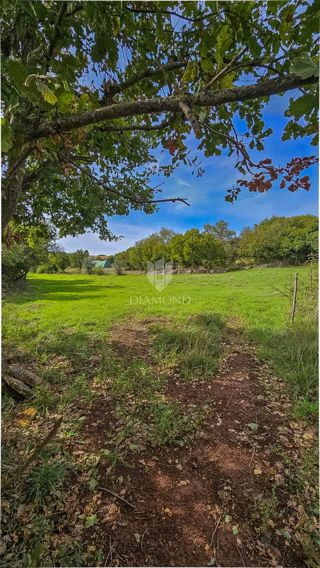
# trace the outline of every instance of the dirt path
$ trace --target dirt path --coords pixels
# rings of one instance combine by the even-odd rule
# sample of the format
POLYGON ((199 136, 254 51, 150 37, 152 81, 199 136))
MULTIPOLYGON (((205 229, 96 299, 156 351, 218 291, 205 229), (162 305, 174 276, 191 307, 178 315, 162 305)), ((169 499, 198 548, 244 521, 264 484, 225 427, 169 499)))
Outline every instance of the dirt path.
MULTIPOLYGON (((301 459, 301 454, 311 450, 315 432, 303 422, 289 419, 290 402, 286 395, 286 386, 270 374, 268 370, 256 357, 253 349, 246 344, 238 330, 231 327, 226 332, 225 354, 217 374, 210 379, 193 385, 180 379, 176 372, 172 373, 164 394, 167 400, 178 401, 188 408, 197 407, 205 402, 208 406, 206 417, 190 446, 157 448, 148 447, 141 451, 127 453, 124 463, 114 463, 112 475, 104 462, 100 461, 98 485, 93 499, 91 493, 83 492, 81 498, 83 508, 88 515, 98 503, 99 524, 87 530, 86 539, 87 545, 100 543, 107 551, 105 565, 148 566, 303 566, 309 538, 306 533, 306 512, 298 500, 291 465, 301 459), (134 504, 132 509, 106 493, 101 487, 107 487, 134 504)), ((104 446, 106 432, 118 427, 108 397, 101 395, 93 402, 85 423, 85 436, 87 447, 99 452, 104 446)), ((149 353, 146 325, 139 324, 136 331, 133 326, 115 330, 112 346, 120 353, 145 358, 149 353)), ((312 499, 313 495, 311 488, 308 499, 312 499)))

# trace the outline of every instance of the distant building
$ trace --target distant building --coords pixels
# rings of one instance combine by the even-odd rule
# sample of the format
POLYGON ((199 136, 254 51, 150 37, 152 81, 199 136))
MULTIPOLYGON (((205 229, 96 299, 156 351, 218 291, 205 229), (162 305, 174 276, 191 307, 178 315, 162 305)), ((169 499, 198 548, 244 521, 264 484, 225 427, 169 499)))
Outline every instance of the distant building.
POLYGON ((100 268, 104 269, 111 268, 112 266, 111 262, 109 260, 105 259, 106 260, 94 260, 93 263, 93 267, 96 268, 100 268))

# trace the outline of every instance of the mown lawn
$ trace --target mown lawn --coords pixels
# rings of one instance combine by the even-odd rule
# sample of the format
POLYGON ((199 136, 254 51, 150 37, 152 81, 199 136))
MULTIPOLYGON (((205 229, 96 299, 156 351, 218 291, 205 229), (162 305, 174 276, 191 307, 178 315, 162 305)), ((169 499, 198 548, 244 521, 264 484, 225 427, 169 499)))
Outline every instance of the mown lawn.
POLYGON ((256 343, 262 355, 272 363, 279 374, 291 382, 294 394, 308 400, 302 402, 302 407, 312 414, 315 410, 313 402, 317 377, 317 335, 314 315, 316 298, 315 276, 310 280, 310 267, 261 269, 209 275, 175 275, 162 292, 156 291, 145 275, 111 275, 99 276, 77 275, 29 275, 27 282, 19 289, 9 294, 4 303, 3 320, 3 334, 5 345, 10 351, 18 348, 28 356, 37 356, 43 363, 50 353, 67 355, 74 360, 83 361, 99 347, 113 322, 132 316, 136 318, 170 316, 174 322, 193 314, 218 314, 225 320, 236 318, 246 334, 256 343), (298 307, 295 325, 290 324, 293 277, 296 271, 299 276, 298 307))

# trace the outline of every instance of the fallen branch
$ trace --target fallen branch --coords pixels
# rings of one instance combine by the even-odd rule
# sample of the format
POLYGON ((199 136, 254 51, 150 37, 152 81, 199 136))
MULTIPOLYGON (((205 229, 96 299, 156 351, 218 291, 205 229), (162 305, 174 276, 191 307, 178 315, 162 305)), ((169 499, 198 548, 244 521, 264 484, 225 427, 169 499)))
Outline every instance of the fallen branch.
POLYGON ((11 365, 4 369, 9 372, 9 374, 30 387, 34 387, 40 384, 41 384, 42 381, 40 377, 34 373, 28 370, 22 368, 17 365, 11 365))
POLYGON ((2 379, 5 383, 7 385, 21 397, 26 398, 31 397, 32 393, 30 386, 29 386, 20 380, 6 374, 2 374, 2 379))
POLYGON ((34 450, 30 455, 26 462, 19 467, 14 475, 9 479, 5 480, 2 486, 2 491, 6 491, 11 485, 21 477, 24 472, 39 454, 42 450, 56 434, 62 422, 63 418, 61 416, 55 423, 53 427, 44 439, 34 450))
POLYGON ((125 504, 131 508, 135 510, 136 508, 134 505, 119 495, 108 489, 106 487, 98 486, 97 488, 101 490, 105 491, 125 504))

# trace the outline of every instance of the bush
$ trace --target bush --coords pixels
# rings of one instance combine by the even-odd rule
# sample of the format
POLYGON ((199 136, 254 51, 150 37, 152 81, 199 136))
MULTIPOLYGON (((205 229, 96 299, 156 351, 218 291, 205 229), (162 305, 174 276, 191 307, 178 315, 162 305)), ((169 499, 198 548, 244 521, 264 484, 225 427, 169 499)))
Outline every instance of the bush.
POLYGON ((92 269, 92 274, 97 275, 104 275, 105 273, 104 274, 104 269, 100 267, 96 267, 92 269))
POLYGON ((123 273, 123 267, 120 263, 116 262, 114 262, 113 267, 114 273, 118 275, 122 275, 123 273))
POLYGON ((5 282, 14 282, 18 280, 25 279, 28 271, 30 270, 31 262, 31 256, 28 247, 22 244, 15 243, 8 247, 4 245, 2 248, 2 270, 3 278, 5 282))
POLYGON ((88 258, 86 258, 83 262, 81 272, 83 274, 92 274, 93 268, 94 268, 92 260, 88 258))
POLYGON ((58 272, 58 268, 55 264, 47 263, 43 263, 37 267, 37 271, 35 271, 39 274, 46 273, 50 274, 58 272))

